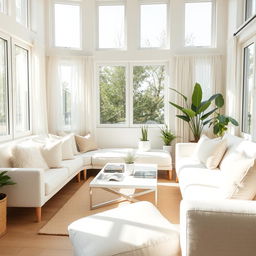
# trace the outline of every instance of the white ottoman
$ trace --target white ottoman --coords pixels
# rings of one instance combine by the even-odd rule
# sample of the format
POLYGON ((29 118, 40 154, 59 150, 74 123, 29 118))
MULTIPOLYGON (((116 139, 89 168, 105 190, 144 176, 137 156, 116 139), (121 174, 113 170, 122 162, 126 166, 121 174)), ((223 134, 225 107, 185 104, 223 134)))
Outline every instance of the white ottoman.
POLYGON ((70 238, 73 245, 76 256, 110 256, 114 255, 137 256, 180 256, 179 234, 178 225, 173 225, 165 218, 161 214, 153 204, 143 201, 103 212, 77 220, 69 225, 68 229, 70 238))

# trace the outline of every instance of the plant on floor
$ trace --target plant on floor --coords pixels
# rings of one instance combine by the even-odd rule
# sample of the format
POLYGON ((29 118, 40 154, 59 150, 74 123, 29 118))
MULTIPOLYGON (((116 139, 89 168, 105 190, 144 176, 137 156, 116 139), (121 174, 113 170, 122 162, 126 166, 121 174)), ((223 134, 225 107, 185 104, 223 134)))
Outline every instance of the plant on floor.
POLYGON ((165 126, 160 128, 161 133, 161 137, 165 146, 170 146, 173 140, 177 138, 177 136, 175 136, 175 134, 171 132, 171 131, 166 124, 165 126))
POLYGON ((204 126, 210 122, 207 120, 216 110, 222 107, 224 103, 224 99, 222 94, 215 94, 205 101, 202 101, 203 96, 202 93, 202 89, 200 83, 195 83, 191 99, 191 105, 189 105, 188 98, 186 96, 174 89, 171 89, 183 98, 184 102, 183 107, 171 101, 170 104, 182 112, 182 115, 175 115, 179 118, 188 123, 189 127, 193 133, 194 139, 196 142, 200 139, 204 126), (212 109, 207 112, 207 110, 211 105, 214 100, 215 105, 213 109, 212 109))
POLYGON ((141 127, 141 139, 139 140, 144 141, 148 141, 148 127, 144 125, 144 126, 141 127))

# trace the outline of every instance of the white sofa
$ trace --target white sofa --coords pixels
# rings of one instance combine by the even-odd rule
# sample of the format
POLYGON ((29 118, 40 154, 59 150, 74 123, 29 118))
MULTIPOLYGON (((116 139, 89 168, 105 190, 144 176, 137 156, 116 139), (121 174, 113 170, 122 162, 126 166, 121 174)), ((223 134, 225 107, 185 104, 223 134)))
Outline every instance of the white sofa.
MULTIPOLYGON (((256 245, 255 241, 256 233, 256 202, 248 199, 253 199, 252 195, 246 200, 231 200, 224 197, 222 191, 224 179, 223 170, 219 169, 209 170, 201 163, 193 157, 196 145, 195 143, 181 143, 176 145, 176 171, 183 199, 180 210, 180 241, 183 256, 231 256, 247 256, 256 255, 256 245)), ((256 143, 250 142, 234 136, 228 135, 226 137, 228 144, 228 150, 229 154, 235 151, 241 152, 246 156, 251 157, 256 159, 256 143)), ((256 178, 249 183, 256 188, 256 178)), ((222 161, 228 156, 224 155, 222 161)))
MULTIPOLYGON (((100 169, 108 162, 122 162, 127 153, 131 149, 101 149, 76 155, 74 159, 62 161, 63 168, 50 169, 46 170, 35 168, 11 168, 10 161, 12 148, 15 144, 31 138, 29 137, 24 139, 10 142, 0 145, 0 162, 1 166, 0 171, 8 171, 8 174, 16 184, 12 186, 6 186, 0 190, 8 195, 8 207, 35 207, 37 219, 37 221, 41 221, 41 207, 52 197, 66 184, 77 175, 80 181, 80 171, 84 169, 84 175, 86 180, 86 169, 100 169)), ((161 150, 154 150, 147 152, 136 152, 136 162, 141 163, 153 163, 158 165, 158 170, 166 170, 172 173, 172 162, 170 154, 161 150)))

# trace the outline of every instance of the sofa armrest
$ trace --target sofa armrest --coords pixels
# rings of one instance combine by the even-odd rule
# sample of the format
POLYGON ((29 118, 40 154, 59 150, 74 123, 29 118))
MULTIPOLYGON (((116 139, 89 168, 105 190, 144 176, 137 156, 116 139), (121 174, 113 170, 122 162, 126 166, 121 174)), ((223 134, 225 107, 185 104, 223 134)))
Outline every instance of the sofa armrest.
POLYGON ((44 203, 45 190, 44 179, 44 169, 26 168, 0 168, 0 172, 3 171, 8 171, 7 175, 11 177, 12 181, 16 183, 15 185, 6 186, 0 189, 1 192, 7 194, 8 198, 7 203, 8 201, 8 206, 15 207, 41 207, 44 203))
POLYGON ((254 255, 256 251, 256 245, 255 241, 256 233, 256 201, 226 200, 222 200, 220 201, 182 201, 180 210, 181 212, 180 228, 181 236, 180 238, 182 251, 182 256, 229 256, 254 255))
POLYGON ((195 150, 197 143, 177 143, 176 146, 176 152, 175 150, 176 154, 176 159, 182 157, 188 157, 192 156, 195 150))

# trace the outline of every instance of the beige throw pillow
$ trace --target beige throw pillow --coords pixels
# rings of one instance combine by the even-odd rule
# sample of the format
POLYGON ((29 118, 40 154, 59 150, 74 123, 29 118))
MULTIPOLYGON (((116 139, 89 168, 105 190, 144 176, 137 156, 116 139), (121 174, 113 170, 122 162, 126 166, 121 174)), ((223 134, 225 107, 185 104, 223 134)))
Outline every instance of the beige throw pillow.
POLYGON ((96 150, 97 148, 96 142, 94 140, 91 135, 92 134, 86 134, 88 135, 84 136, 75 135, 76 142, 78 146, 78 148, 81 153, 84 153, 89 151, 96 150))
POLYGON ((42 145, 41 148, 42 154, 45 160, 50 168, 57 168, 62 167, 62 141, 57 141, 55 142, 47 142, 47 143, 42 145))
POLYGON ((47 169, 49 168, 42 155, 40 148, 40 146, 32 142, 28 142, 24 143, 18 144, 17 145, 13 147, 12 153, 13 157, 12 156, 13 167, 16 168, 38 168, 47 169))
POLYGON ((58 135, 62 137, 69 136, 73 137, 72 138, 72 142, 73 152, 74 155, 78 155, 79 153, 77 147, 75 138, 75 134, 74 133, 58 132, 58 135))
POLYGON ((195 155, 199 161, 205 164, 208 169, 213 169, 217 168, 223 157, 227 148, 227 141, 228 140, 219 138, 213 139, 208 138, 207 136, 203 135, 200 139, 196 147, 195 154, 195 155))

